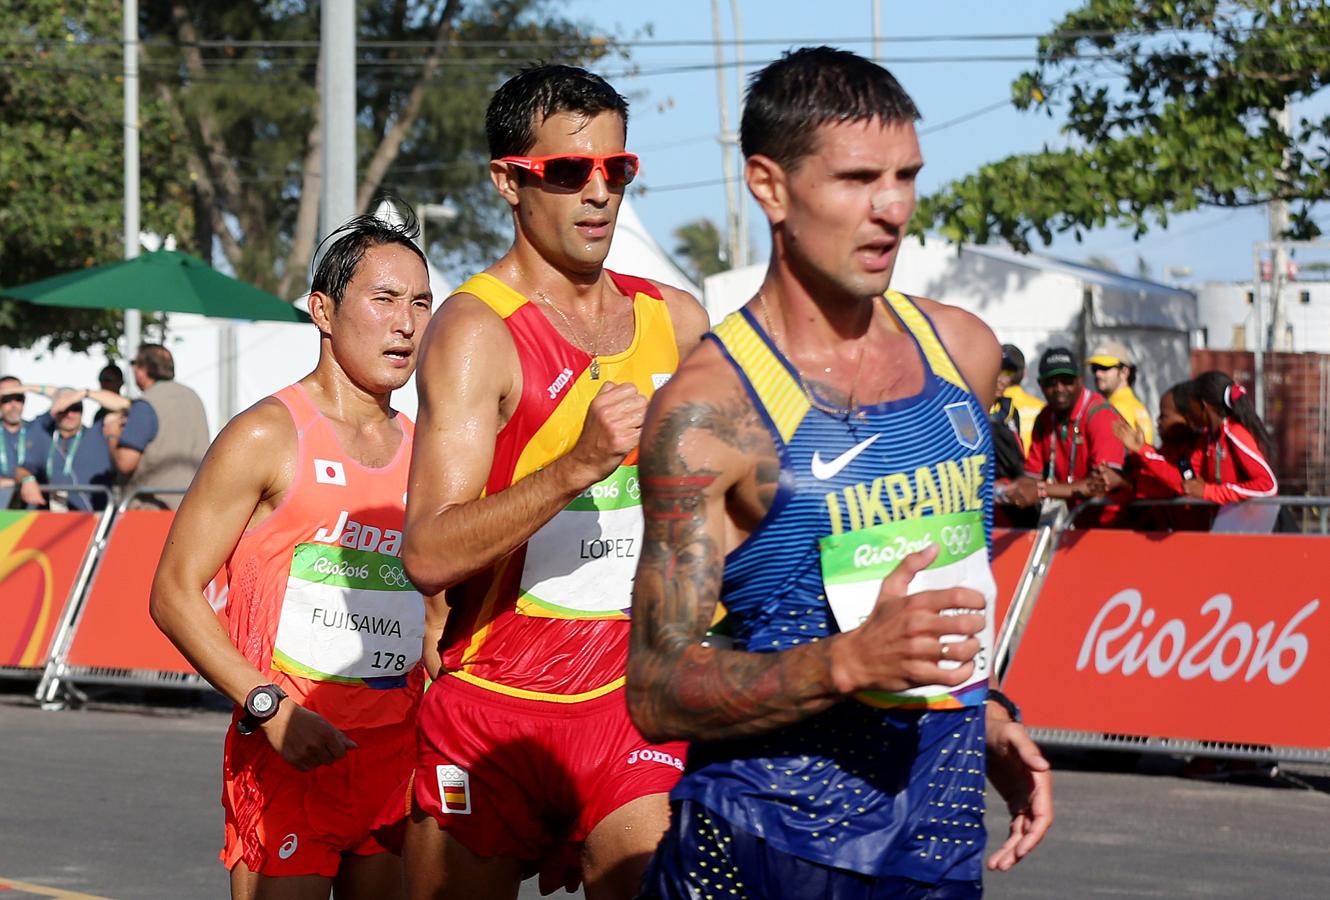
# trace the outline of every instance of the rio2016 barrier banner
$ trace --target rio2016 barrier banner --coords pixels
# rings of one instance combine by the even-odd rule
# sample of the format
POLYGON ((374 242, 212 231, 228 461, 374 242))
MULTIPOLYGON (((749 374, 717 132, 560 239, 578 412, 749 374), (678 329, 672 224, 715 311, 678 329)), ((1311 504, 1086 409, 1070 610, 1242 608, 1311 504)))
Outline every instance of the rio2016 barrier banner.
MULTIPOLYGON (((128 510, 117 518, 85 604, 67 659, 71 667, 92 667, 186 674, 195 671, 158 629, 149 614, 149 598, 152 581, 173 517, 173 512, 160 510, 128 510)), ((227 595, 224 570, 209 584, 206 595, 211 605, 222 616, 227 595)))
POLYGON ((1309 748, 1330 748, 1330 719, 1317 701, 1330 681, 1330 573, 1325 566, 1330 540, 1320 537, 1085 531, 1064 536, 1003 686, 1021 705, 1032 726, 1087 732, 1309 748))
POLYGON ((995 634, 1000 631, 1016 587, 1035 542, 1035 532, 1031 530, 994 529, 992 539, 992 570, 997 589, 995 617, 995 634))
POLYGON ((31 511, 0 511, 0 666, 40 670, 49 656, 51 641, 96 528, 97 516, 92 513, 50 513, 31 511))

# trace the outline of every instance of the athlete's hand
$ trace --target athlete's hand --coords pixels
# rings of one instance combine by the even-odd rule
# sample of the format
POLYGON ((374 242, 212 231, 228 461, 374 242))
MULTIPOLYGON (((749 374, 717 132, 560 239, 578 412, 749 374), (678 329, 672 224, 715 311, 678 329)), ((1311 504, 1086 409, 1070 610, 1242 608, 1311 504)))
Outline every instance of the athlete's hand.
POLYGON ((584 426, 576 444, 569 454, 570 459, 579 466, 579 481, 588 487, 606 477, 620 465, 627 454, 638 446, 648 400, 631 384, 616 384, 607 380, 590 404, 584 426))
POLYGON ((935 544, 907 556, 883 582, 875 606, 861 626, 833 639, 832 678, 838 690, 846 694, 867 690, 898 692, 919 686, 937 684, 956 687, 973 676, 974 658, 982 646, 976 636, 985 627, 984 598, 977 592, 964 587, 907 594, 908 585, 916 573, 926 568, 937 556, 939 546, 935 544), (942 635, 965 635, 964 639, 947 643, 947 661, 961 664, 952 668, 942 668, 942 635), (972 613, 942 615, 942 610, 976 610, 972 613))
POLYGON ((987 714, 987 764, 988 778, 1005 800, 1011 817, 1008 837, 1001 847, 988 858, 987 865, 990 870, 1006 871, 1016 864, 1042 840, 1054 820, 1050 766, 1021 724, 1012 721, 1002 709, 994 704, 984 704, 989 707, 987 714))
POLYGON ((288 698, 281 705, 277 714, 261 726, 271 744, 289 764, 301 771, 306 771, 332 763, 346 755, 347 751, 358 745, 320 716, 288 698))

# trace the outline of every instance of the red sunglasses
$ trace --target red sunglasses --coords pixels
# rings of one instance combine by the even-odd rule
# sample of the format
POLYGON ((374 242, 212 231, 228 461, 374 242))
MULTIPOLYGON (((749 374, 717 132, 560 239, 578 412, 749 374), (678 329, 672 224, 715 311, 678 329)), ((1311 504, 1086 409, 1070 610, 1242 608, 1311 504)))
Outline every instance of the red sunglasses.
POLYGON ((552 187, 567 190, 578 190, 585 186, 598 169, 611 189, 621 189, 632 182, 640 171, 639 157, 633 153, 621 152, 603 155, 570 154, 538 157, 508 156, 500 158, 498 162, 511 164, 530 172, 552 187))

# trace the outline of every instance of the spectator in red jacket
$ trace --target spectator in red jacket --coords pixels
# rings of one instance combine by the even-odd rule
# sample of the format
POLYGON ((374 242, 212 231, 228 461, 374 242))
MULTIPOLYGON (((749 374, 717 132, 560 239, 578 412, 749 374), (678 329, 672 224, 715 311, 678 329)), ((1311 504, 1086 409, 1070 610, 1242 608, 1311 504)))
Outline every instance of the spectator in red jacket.
POLYGON ((1088 498, 1119 492, 1128 485, 1121 474, 1125 457, 1124 443, 1113 434, 1112 423, 1123 420, 1103 396, 1084 387, 1076 355, 1065 348, 1055 347, 1045 351, 1039 362, 1039 382, 1048 403, 1035 419, 1031 445, 1025 461, 1025 475, 1013 482, 1005 491, 1005 501, 1020 506, 1032 506, 1045 497, 1066 500, 1073 504, 1088 498))
POLYGON ((1161 446, 1157 449, 1144 441, 1137 430, 1124 421, 1113 423, 1114 433, 1123 443, 1127 451, 1127 469, 1129 480, 1133 481, 1136 499, 1159 499, 1184 496, 1184 480, 1197 477, 1202 451, 1197 433, 1187 416, 1192 403, 1194 387, 1192 382, 1183 382, 1172 387, 1162 395, 1156 424, 1161 446))
POLYGON ((1220 504, 1238 502, 1252 498, 1274 496, 1278 489, 1276 477, 1266 457, 1270 450, 1270 437, 1245 389, 1221 371, 1208 371, 1194 379, 1194 393, 1188 417, 1193 427, 1202 432, 1201 451, 1199 455, 1198 479, 1184 482, 1185 494, 1220 504))

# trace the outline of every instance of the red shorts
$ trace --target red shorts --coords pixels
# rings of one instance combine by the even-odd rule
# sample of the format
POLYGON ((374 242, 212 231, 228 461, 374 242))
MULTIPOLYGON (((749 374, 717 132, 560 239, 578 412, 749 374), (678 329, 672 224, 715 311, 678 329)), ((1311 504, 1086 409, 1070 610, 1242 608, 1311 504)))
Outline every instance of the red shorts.
POLYGON ((473 685, 453 676, 432 683, 421 705, 414 792, 415 803, 474 854, 536 861, 582 840, 610 813, 639 797, 670 791, 682 773, 686 743, 649 744, 631 723, 622 688, 590 701, 564 703, 516 698, 473 685))
POLYGON ((225 845, 219 856, 229 870, 242 860, 250 870, 272 876, 317 875, 333 877, 338 873, 342 854, 372 855, 386 851, 370 834, 372 824, 392 793, 401 789, 414 762, 414 728, 409 723, 347 734, 359 745, 337 762, 302 773, 284 761, 261 732, 242 737, 233 727, 228 730, 224 749, 222 802, 226 815, 225 845))

